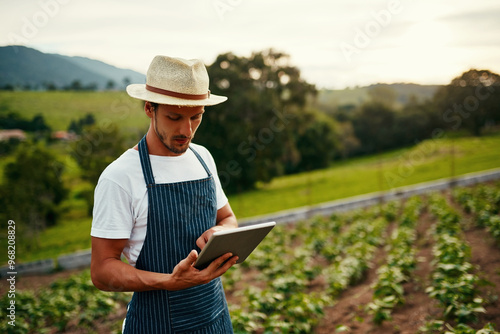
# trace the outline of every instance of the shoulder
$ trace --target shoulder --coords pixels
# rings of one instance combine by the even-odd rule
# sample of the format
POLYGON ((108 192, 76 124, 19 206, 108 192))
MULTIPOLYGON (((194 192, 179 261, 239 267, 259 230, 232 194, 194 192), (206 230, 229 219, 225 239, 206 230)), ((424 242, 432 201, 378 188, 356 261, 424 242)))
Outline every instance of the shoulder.
POLYGON ((142 173, 139 155, 138 151, 133 149, 129 149, 105 168, 101 175, 99 179, 99 183, 103 181, 110 181, 122 185, 128 183, 129 179, 137 177, 137 173, 142 173))

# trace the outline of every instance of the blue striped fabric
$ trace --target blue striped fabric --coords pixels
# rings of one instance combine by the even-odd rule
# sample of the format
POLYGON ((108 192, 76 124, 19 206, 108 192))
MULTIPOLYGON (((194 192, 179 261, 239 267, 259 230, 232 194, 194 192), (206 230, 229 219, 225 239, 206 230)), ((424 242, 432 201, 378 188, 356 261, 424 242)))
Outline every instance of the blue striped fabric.
MULTIPOLYGON (((155 184, 145 138, 139 143, 139 150, 143 172, 148 191, 148 223, 146 236, 143 247, 136 263, 136 268, 156 272, 171 273, 176 265, 187 256, 192 249, 197 249, 196 240, 205 231, 216 224, 216 209, 215 186, 212 174, 197 152, 193 151, 207 172, 208 178, 198 180, 166 184, 155 184)), ((129 305, 125 325, 124 333, 191 333, 196 334, 233 333, 221 280, 217 278, 210 283, 178 291, 157 291, 135 292, 129 305)))

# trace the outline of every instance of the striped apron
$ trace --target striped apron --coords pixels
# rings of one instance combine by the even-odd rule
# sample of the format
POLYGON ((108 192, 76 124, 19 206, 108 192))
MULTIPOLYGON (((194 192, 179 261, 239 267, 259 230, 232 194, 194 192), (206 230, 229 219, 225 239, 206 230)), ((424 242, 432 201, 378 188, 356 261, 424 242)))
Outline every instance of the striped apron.
MULTIPOLYGON (((201 157, 195 150, 191 149, 208 174, 207 178, 197 180, 166 184, 155 184, 145 137, 139 142, 139 150, 142 169, 148 190, 148 217, 145 241, 136 263, 136 268, 153 272, 172 273, 175 266, 189 254, 192 249, 200 250, 196 245, 197 238, 208 229, 216 224, 216 198, 215 185, 212 174, 201 157)), ((155 291, 135 292, 129 304, 124 329, 124 334, 185 333, 207 334, 222 333, 233 333, 232 326, 220 277, 206 284, 177 291, 169 291, 163 290, 155 291)))

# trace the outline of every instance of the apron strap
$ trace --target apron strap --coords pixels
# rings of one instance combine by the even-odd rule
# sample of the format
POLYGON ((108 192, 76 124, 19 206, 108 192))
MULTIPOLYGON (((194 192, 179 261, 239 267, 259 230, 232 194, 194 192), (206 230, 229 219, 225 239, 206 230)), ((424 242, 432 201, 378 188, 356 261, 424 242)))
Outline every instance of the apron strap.
POLYGON ((151 166, 149 154, 147 146, 146 138, 146 134, 141 140, 138 145, 140 157, 141 164, 144 177, 147 187, 149 187, 155 184, 154 178, 151 166))
POLYGON ((193 152, 200 162, 204 168, 208 175, 208 177, 210 177, 212 176, 212 172, 211 174, 210 170, 202 158, 197 151, 190 146, 189 147, 193 152))

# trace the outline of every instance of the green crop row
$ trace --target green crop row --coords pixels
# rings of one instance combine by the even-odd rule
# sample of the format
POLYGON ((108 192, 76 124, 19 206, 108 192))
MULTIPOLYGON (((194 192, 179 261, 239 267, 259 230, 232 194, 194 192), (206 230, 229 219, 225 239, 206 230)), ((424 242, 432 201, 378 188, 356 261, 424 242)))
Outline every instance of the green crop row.
POLYGON ((468 188, 464 187, 460 188, 456 188, 453 192, 454 199, 463 207, 466 212, 474 214, 476 218, 477 225, 486 228, 500 245, 500 189, 498 186, 488 185, 481 185, 476 187, 468 188))
POLYGON ((495 326, 490 323, 486 324, 482 329, 476 330, 465 324, 459 323, 454 327, 444 321, 440 320, 435 320, 427 324, 420 329, 421 332, 430 333, 458 334, 500 334, 500 332, 496 331, 495 326))
POLYGON ((422 201, 420 197, 412 197, 406 203, 400 220, 400 224, 392 232, 387 243, 387 262, 377 269, 377 279, 373 286, 373 300, 368 306, 369 312, 373 315, 373 319, 376 324, 381 324, 383 321, 391 319, 391 314, 396 305, 404 303, 404 293, 403 284, 409 280, 411 272, 416 266, 415 248, 413 246, 417 236, 415 229, 416 224, 423 206, 422 201))
POLYGON ((473 272, 473 266, 470 262, 470 248, 464 240, 460 222, 461 218, 460 214, 449 206, 445 198, 441 195, 436 194, 430 197, 429 205, 431 213, 436 217, 437 221, 433 231, 435 242, 433 249, 434 260, 431 286, 425 290, 432 298, 437 300, 444 309, 443 315, 444 319, 433 322, 421 328, 421 332, 431 332, 444 324, 444 320, 454 320, 457 324, 455 333, 463 333, 470 328, 467 324, 477 320, 478 313, 484 313, 483 300, 480 296, 477 289, 479 278, 473 272))

